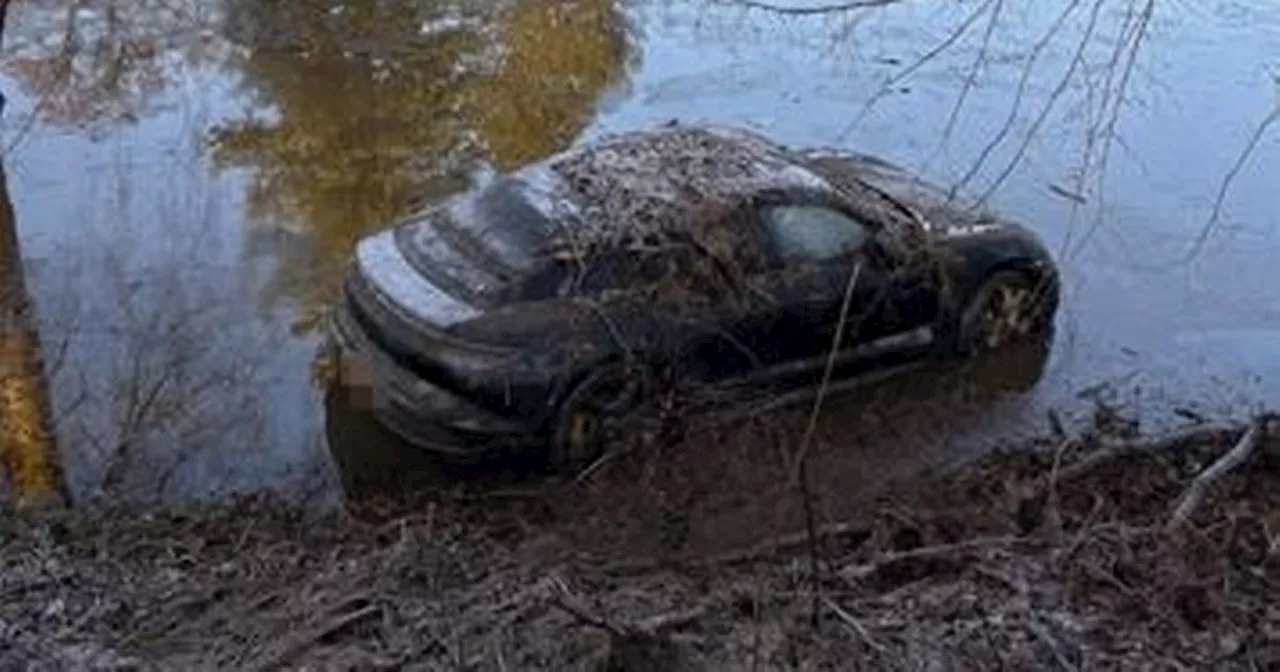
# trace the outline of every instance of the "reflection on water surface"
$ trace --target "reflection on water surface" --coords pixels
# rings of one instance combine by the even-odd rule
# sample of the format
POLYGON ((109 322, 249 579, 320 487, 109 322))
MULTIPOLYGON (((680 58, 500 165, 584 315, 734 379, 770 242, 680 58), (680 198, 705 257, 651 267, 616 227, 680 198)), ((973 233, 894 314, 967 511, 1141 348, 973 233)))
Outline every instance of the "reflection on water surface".
MULTIPOLYGON (((59 353, 59 366, 46 365, 51 408, 69 483, 80 496, 104 489, 143 499, 206 496, 267 486, 330 493, 335 480, 323 444, 323 405, 310 377, 316 324, 354 240, 432 198, 461 188, 478 161, 509 169, 599 134, 674 119, 749 124, 792 144, 849 146, 886 156, 991 200, 993 205, 1035 225, 1061 253, 1070 281, 1060 335, 1043 381, 1032 394, 967 412, 974 422, 944 422, 945 440, 928 431, 932 461, 1019 431, 1041 431, 1049 407, 1069 417, 1091 409, 1075 392, 1108 381, 1109 399, 1157 422, 1178 405, 1212 417, 1278 398, 1280 291, 1270 259, 1280 252, 1272 218, 1280 155, 1274 130, 1260 125, 1277 102, 1271 77, 1280 48, 1280 9, 1266 4, 1099 0, 1034 3, 916 0, 854 11, 800 14, 693 0, 329 0, 196 2, 192 0, 29 0, 11 7, 3 66, 5 166, 43 351, 59 353), (1213 231, 1190 262, 1180 263, 1209 222, 1213 231)), ((944 398, 902 394, 904 406, 951 404, 944 398)), ((882 452, 906 452, 895 437, 882 452)))

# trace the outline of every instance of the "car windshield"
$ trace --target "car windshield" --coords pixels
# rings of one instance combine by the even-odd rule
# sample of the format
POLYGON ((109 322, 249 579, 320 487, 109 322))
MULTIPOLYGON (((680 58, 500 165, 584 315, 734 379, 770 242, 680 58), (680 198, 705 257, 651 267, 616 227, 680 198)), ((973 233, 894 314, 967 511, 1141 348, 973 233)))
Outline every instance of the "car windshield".
POLYGON ((874 194, 878 199, 886 204, 909 222, 915 223, 920 220, 920 215, 909 205, 879 186, 868 180, 862 178, 858 178, 858 183, 863 187, 874 194))

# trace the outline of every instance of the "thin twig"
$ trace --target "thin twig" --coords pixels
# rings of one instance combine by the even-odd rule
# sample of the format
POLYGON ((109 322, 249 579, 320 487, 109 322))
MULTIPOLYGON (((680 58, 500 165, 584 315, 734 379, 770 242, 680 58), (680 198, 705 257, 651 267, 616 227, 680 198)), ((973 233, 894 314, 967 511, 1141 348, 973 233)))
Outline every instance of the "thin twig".
POLYGON ((802 465, 807 458, 807 454, 817 427, 817 422, 831 379, 838 354, 841 350, 848 319, 848 314, 854 291, 863 266, 859 263, 850 274, 844 295, 835 332, 833 336, 820 386, 810 412, 804 435, 797 453, 792 462, 792 482, 793 487, 800 481, 802 465))
POLYGON ((692 608, 668 612, 645 618, 634 626, 640 631, 657 634, 665 630, 677 629, 702 618, 707 614, 708 610, 704 605, 692 608))
MULTIPOLYGON (((978 72, 990 53, 990 47, 991 39, 999 22, 1004 5, 1004 0, 996 0, 983 35, 981 44, 976 54, 949 115, 939 140, 939 146, 935 149, 933 157, 925 163, 920 172, 928 174, 932 159, 942 151, 950 141, 952 135, 969 94, 977 83, 978 72)), ((978 11, 985 11, 985 5, 978 11)))
POLYGON ((621 562, 601 567, 602 571, 612 574, 642 572, 666 563, 690 567, 712 567, 739 564, 756 560, 768 555, 785 552, 807 544, 813 535, 822 538, 847 535, 866 531, 865 526, 848 523, 837 523, 817 527, 812 536, 808 530, 766 540, 749 548, 714 555, 683 559, 649 558, 621 562))
POLYGON ((1095 30, 1101 10, 1106 0, 1096 0, 1088 19, 1084 34, 1080 41, 1069 65, 1038 114, 1023 137, 1013 157, 978 199, 978 203, 985 203, 992 197, 1021 161, 1032 141, 1062 95, 1066 91, 1079 67, 1082 58, 1095 30))
MULTIPOLYGON (((1208 221, 1201 229, 1191 247, 1181 261, 1186 262, 1194 258, 1203 248, 1219 225, 1228 193, 1240 173, 1273 124, 1280 122, 1280 100, 1273 109, 1255 128, 1244 147, 1228 170, 1219 186, 1208 221)), ((1280 79, 1277 79, 1277 87, 1280 91, 1280 79)))
POLYGON ((1063 671, 1070 672, 1076 672, 1079 668, 1068 659, 1056 637, 1043 625, 1033 619, 1025 625, 1034 637, 1042 641, 1051 652, 1054 660, 1063 671))
POLYGON ((579 605, 573 603, 564 596, 559 596, 552 601, 552 605, 573 617, 583 624, 603 630, 613 635, 621 637, 627 635, 621 628, 603 619, 591 614, 579 605))
POLYGON ((1017 120, 1024 96, 1030 84, 1035 64, 1053 39, 1059 32, 1083 0, 1072 0, 1056 18, 1054 22, 1032 48, 1015 89, 1012 103, 1007 116, 999 131, 992 137, 980 152, 976 160, 950 191, 952 197, 959 193, 979 172, 990 156, 1012 130, 1017 120))
MULTIPOLYGON (((1101 142, 1097 166, 1097 205, 1093 222, 1075 249, 1082 250, 1084 246, 1102 226, 1107 196, 1106 182, 1112 143, 1124 145, 1115 131, 1128 87, 1136 66, 1137 58, 1148 32, 1155 9, 1155 0, 1147 0, 1142 11, 1135 18, 1132 4, 1120 31, 1116 46, 1106 67, 1107 71, 1097 123, 1091 123, 1086 135, 1085 150, 1080 173, 1076 183, 1077 193, 1085 193, 1085 181, 1091 168, 1096 146, 1101 142), (1119 82, 1112 87, 1117 71, 1121 74, 1119 82), (1126 63, 1120 69, 1120 60, 1126 57, 1126 63)), ((1063 258, 1071 255, 1071 245, 1078 208, 1073 204, 1071 211, 1071 221, 1061 247, 1063 258)))
POLYGON ((1052 540, 1056 545, 1062 542, 1063 526, 1060 508, 1060 500, 1058 490, 1058 478, 1061 471, 1062 458, 1067 449, 1078 442, 1072 438, 1066 438, 1061 441, 1055 453, 1049 477, 1049 481, 1046 496, 1044 517, 1052 540))
POLYGON ((858 115, 844 129, 838 136, 839 143, 845 141, 861 123, 876 104, 893 90, 896 85, 936 58, 962 38, 977 22, 995 0, 989 0, 972 12, 940 42, 921 56, 911 64, 888 78, 864 104, 858 115))
POLYGON ((822 597, 823 603, 842 621, 869 647, 882 654, 889 654, 888 648, 876 640, 865 626, 830 598, 822 597))
POLYGON ((867 578, 888 565, 906 560, 917 560, 937 558, 989 548, 1008 546, 1022 542, 1031 543, 1030 539, 1014 536, 1000 536, 998 537, 982 537, 955 543, 917 548, 907 551, 887 553, 869 563, 847 568, 840 573, 842 577, 848 580, 861 580, 867 578))
POLYGON ((819 600, 821 593, 821 582, 816 518, 808 471, 808 453, 816 430, 818 418, 827 393, 837 357, 842 348, 849 309, 862 266, 859 262, 850 274, 845 291, 835 332, 833 336, 819 389, 810 413, 805 432, 793 463, 793 484, 799 487, 805 522, 809 554, 811 580, 813 584, 813 600, 811 610, 811 618, 815 628, 819 626, 819 600))
POLYGON ((622 451, 612 449, 608 449, 596 458, 586 467, 573 477, 572 484, 576 486, 586 482, 595 474, 615 458, 620 455, 622 451))

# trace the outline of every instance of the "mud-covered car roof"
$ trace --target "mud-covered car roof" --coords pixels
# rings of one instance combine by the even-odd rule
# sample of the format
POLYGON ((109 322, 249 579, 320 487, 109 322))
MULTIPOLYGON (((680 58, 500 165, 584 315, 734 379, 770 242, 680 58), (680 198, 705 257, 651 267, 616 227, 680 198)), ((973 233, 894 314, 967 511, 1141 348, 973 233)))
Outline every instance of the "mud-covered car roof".
POLYGON ((807 168, 799 155, 759 135, 741 129, 710 126, 671 126, 614 135, 573 148, 520 171, 516 176, 546 197, 532 200, 550 219, 574 221, 573 233, 586 242, 601 244, 615 238, 666 232, 691 232, 741 201, 743 197, 765 190, 799 189, 833 191, 831 185, 817 173, 807 168))

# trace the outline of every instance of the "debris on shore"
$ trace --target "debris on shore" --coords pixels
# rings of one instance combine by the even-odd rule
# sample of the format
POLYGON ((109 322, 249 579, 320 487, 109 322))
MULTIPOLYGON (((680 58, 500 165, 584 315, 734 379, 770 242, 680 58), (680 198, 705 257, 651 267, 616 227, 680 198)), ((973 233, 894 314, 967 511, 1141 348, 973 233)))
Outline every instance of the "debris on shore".
POLYGON ((1248 427, 1197 426, 1184 435, 1156 440, 1053 436, 1034 449, 1005 450, 962 468, 898 484, 863 507, 864 515, 816 530, 816 545, 805 534, 765 539, 756 547, 680 561, 607 558, 585 552, 486 502, 439 503, 385 517, 344 515, 320 520, 266 499, 248 499, 216 508, 137 515, 87 511, 35 520, 0 517, 0 667, 34 669, 266 669, 325 668, 671 670, 759 667, 763 669, 1273 669, 1280 664, 1280 428, 1268 415, 1248 427), (809 552, 816 547, 821 558, 815 582, 809 552))

